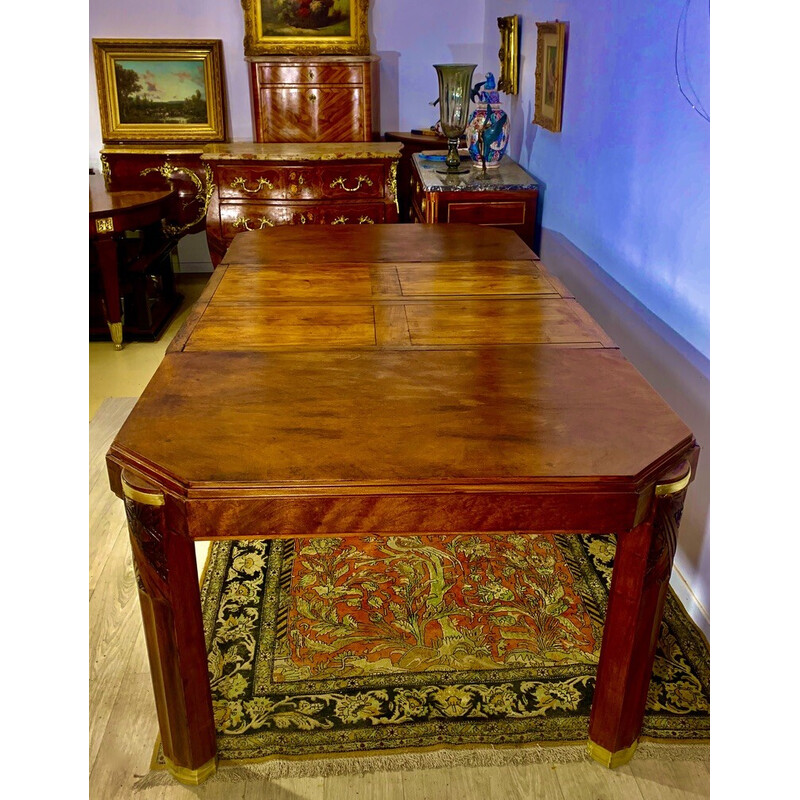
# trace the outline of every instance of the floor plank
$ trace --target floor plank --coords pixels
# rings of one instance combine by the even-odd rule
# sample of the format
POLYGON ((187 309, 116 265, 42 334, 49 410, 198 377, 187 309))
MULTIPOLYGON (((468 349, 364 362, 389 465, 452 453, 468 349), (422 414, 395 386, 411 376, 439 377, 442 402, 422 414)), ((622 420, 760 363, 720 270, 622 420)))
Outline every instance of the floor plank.
POLYGON ((404 800, 403 774, 399 772, 377 772, 363 775, 333 776, 324 778, 322 800, 375 800, 404 800))
POLYGON ((645 800, 640 790, 637 782, 628 765, 609 770, 593 762, 578 762, 566 764, 556 764, 553 772, 559 783, 563 796, 569 800, 645 800))
POLYGON ((120 536, 107 562, 98 579, 98 583, 89 603, 90 622, 89 643, 90 765, 94 762, 112 710, 127 677, 126 671, 134 644, 137 629, 141 627, 138 594, 127 538, 120 536))
POLYGON ((299 777, 297 778, 284 778, 271 781, 266 780, 249 782, 245 787, 244 800, 322 800, 324 793, 325 779, 321 777, 299 777))
POLYGON ((708 763, 687 761, 673 762, 634 758, 629 765, 631 771, 643 796, 649 800, 691 800, 710 797, 710 772, 708 763))
MULTIPOLYGON (((155 722, 154 704, 149 676, 125 676, 111 714, 90 774, 90 796, 99 800, 130 800, 136 778, 147 773, 157 730, 155 722)), ((135 793, 139 800, 154 800, 163 796, 163 787, 155 787, 135 793)))

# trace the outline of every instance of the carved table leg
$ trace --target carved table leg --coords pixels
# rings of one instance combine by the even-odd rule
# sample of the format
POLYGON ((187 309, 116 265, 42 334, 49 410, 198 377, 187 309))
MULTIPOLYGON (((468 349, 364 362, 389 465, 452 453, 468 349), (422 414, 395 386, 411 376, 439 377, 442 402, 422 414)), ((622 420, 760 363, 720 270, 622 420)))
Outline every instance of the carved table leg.
POLYGON ((98 238, 95 242, 102 281, 107 323, 116 350, 122 350, 123 332, 122 316, 119 295, 119 284, 117 250, 117 242, 112 238, 98 238))
POLYGON ((610 593, 590 720, 588 750, 593 759, 611 768, 627 763, 633 755, 641 729, 667 590, 676 546, 679 521, 692 469, 684 463, 678 477, 671 475, 666 483, 659 484, 647 519, 634 529, 618 536, 610 593))
POLYGON ((122 481, 129 529, 163 750, 170 773, 180 782, 198 785, 216 772, 216 739, 200 604, 200 598, 193 541, 171 531, 165 519, 163 493, 142 479, 123 470, 122 481))

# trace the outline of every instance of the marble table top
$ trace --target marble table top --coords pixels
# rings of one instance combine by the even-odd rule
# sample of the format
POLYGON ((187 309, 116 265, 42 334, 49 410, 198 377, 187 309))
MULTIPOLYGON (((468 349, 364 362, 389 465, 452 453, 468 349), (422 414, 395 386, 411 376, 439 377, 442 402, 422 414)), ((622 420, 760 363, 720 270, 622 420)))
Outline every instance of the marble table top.
MULTIPOLYGON (((417 153, 412 157, 425 191, 506 191, 538 188, 538 182, 517 163, 507 156, 495 168, 487 168, 485 180, 481 167, 472 166, 471 159, 462 159, 462 166, 470 167, 468 172, 449 176, 436 171, 446 169, 444 162, 422 159, 421 154, 417 153)), ((442 149, 443 155, 447 151, 442 149)))

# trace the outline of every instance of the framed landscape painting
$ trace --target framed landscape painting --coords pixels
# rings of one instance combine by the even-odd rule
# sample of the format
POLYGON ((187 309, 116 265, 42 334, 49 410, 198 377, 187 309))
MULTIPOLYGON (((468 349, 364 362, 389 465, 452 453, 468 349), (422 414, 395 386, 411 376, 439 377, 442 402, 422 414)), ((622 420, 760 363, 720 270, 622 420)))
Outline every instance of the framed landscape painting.
POLYGON ((553 21, 555 22, 536 23, 537 27, 536 92, 535 98, 533 123, 553 132, 560 132, 563 100, 566 26, 565 22, 553 21))
POLYGON ((246 57, 275 54, 317 55, 322 54, 369 54, 368 21, 368 0, 242 0, 245 27, 244 48, 246 57))
POLYGON ((221 40, 182 40, 94 39, 93 43, 103 142, 128 143, 159 142, 211 142, 226 141, 222 73, 221 40))

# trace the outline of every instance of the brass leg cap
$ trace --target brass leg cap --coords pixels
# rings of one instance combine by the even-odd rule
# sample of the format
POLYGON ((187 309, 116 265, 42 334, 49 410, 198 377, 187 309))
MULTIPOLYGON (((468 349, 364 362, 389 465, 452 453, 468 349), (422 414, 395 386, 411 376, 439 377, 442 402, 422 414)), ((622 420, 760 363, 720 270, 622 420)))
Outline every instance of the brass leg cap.
POLYGON ((612 769, 623 765, 629 762, 633 756, 637 746, 638 742, 634 742, 630 747, 612 753, 589 739, 587 749, 591 758, 606 767, 612 769))
POLYGON ((192 769, 174 764, 170 759, 165 756, 165 761, 169 772, 178 782, 188 785, 199 785, 215 774, 217 767, 217 758, 216 756, 200 767, 196 769, 192 769))
POLYGON ((123 326, 122 322, 114 322, 116 323, 107 322, 108 325, 112 341, 116 350, 123 350, 123 326))

